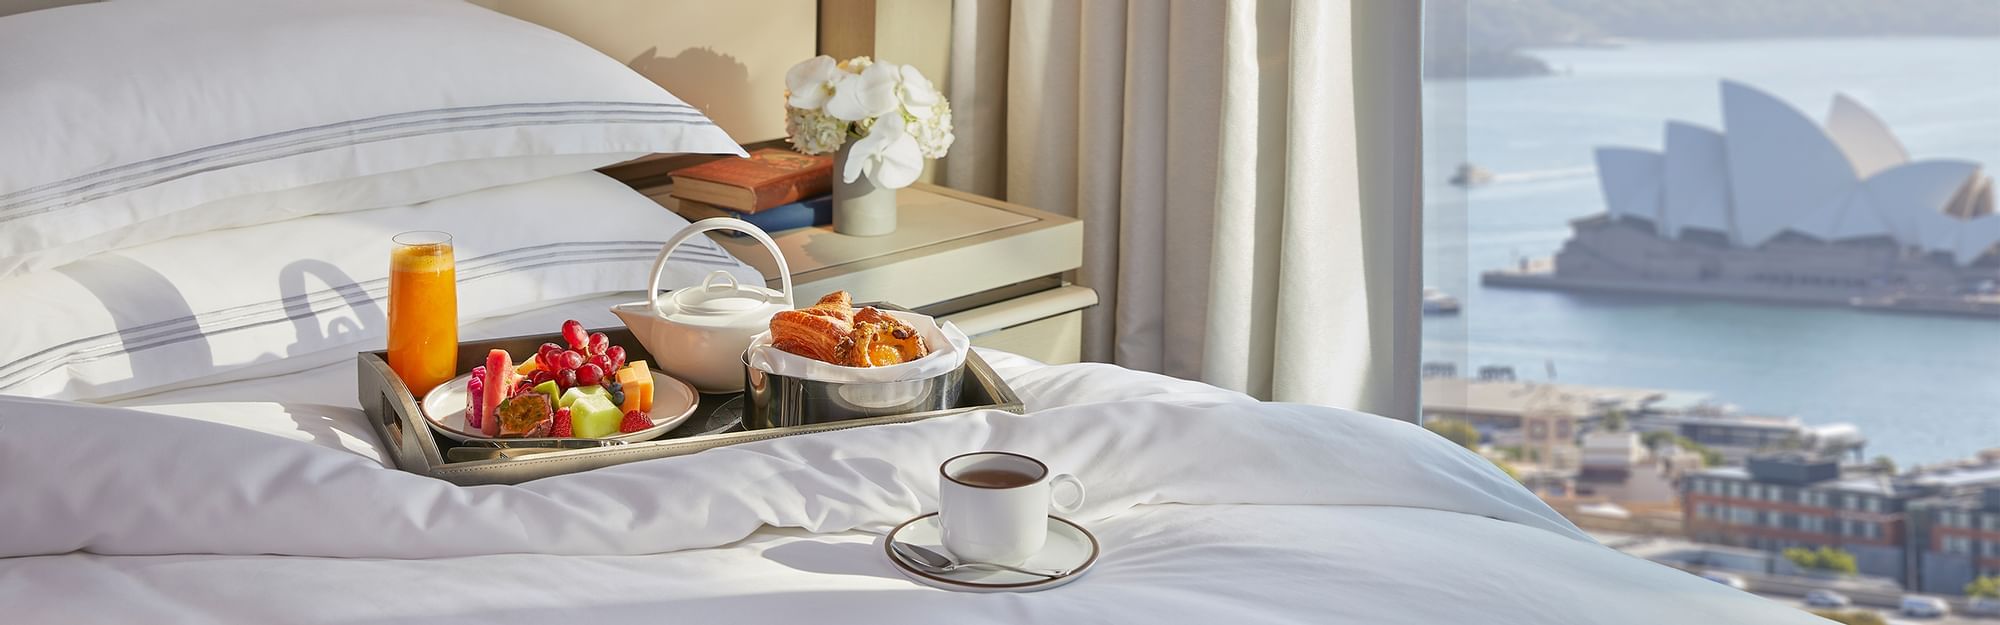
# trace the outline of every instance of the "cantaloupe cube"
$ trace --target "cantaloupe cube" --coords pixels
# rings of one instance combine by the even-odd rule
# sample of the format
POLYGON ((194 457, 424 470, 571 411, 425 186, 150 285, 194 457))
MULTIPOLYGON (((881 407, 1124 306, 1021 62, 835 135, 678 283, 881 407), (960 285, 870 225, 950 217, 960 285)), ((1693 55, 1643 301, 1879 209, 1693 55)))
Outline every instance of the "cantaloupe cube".
POLYGON ((625 395, 626 401, 622 409, 629 410, 635 409, 650 413, 653 401, 653 381, 646 361, 640 360, 631 362, 617 372, 617 379, 625 395))

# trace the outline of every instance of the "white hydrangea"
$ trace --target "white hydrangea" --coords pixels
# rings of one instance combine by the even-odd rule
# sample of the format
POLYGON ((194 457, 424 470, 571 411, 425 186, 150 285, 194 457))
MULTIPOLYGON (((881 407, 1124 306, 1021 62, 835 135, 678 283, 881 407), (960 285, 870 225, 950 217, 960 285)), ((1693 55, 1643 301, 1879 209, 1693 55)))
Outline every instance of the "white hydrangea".
POLYGON ((906 132, 912 135, 918 144, 925 158, 935 159, 945 156, 955 139, 952 129, 952 117, 948 102, 940 99, 936 105, 929 107, 928 116, 920 116, 906 109, 906 132))
POLYGON ((857 56, 841 62, 836 66, 841 70, 853 74, 859 74, 875 63, 870 56, 857 56))
POLYGON ((787 131, 789 143, 805 154, 824 154, 839 151, 851 136, 857 137, 842 178, 850 182, 864 175, 881 186, 894 189, 910 184, 922 170, 924 159, 944 157, 954 140, 950 107, 934 84, 912 66, 877 61, 865 56, 839 61, 823 55, 804 61, 787 71, 787 131))
POLYGON ((788 140, 794 148, 805 154, 815 155, 835 152, 845 143, 848 124, 817 109, 804 109, 787 106, 787 121, 786 125, 788 140))

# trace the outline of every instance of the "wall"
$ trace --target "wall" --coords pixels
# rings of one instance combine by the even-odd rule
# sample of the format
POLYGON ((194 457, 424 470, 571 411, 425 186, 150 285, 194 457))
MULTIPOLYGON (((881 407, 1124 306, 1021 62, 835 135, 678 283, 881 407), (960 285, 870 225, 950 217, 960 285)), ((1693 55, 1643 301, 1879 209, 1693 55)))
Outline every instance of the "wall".
MULTIPOLYGON (((952 3, 939 0, 877 0, 877 27, 876 57, 914 66, 942 92, 947 88, 951 25, 952 3)), ((940 168, 937 161, 928 161, 919 182, 933 183, 940 168)))
POLYGON ((593 0, 589 2, 551 2, 543 0, 472 0, 479 4, 565 33, 621 61, 703 111, 736 140, 744 143, 784 137, 784 72, 799 61, 815 55, 817 8, 815 0, 758 0, 754 2, 717 2, 706 0, 593 0))

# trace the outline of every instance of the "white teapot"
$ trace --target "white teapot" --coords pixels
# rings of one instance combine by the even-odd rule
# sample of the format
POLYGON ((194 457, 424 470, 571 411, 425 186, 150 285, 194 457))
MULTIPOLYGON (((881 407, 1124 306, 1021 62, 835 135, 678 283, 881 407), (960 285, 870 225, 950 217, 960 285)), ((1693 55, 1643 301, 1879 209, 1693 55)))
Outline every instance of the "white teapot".
POLYGON ((743 356, 753 336, 766 331, 773 314, 793 308, 791 277, 784 256, 767 234, 752 224, 736 219, 717 217, 694 222, 672 237, 658 256, 647 281, 649 300, 623 304, 611 308, 647 349, 659 369, 705 393, 731 393, 743 391, 745 381, 743 356), (732 274, 719 270, 709 274, 700 287, 679 289, 663 300, 658 285, 672 251, 688 240, 714 230, 732 230, 746 233, 762 243, 775 258, 783 291, 775 291, 761 286, 740 284, 732 274))

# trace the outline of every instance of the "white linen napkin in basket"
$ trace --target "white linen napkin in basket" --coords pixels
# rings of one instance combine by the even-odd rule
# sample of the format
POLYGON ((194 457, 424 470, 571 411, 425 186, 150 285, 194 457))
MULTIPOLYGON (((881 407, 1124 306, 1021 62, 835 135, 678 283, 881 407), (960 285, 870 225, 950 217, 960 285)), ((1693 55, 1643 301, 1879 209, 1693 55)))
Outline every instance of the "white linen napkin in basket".
POLYGON ((753 337, 749 350, 748 361, 750 365, 768 373, 789 377, 839 383, 881 383, 925 379, 944 374, 961 367, 969 351, 969 338, 952 323, 940 323, 930 316, 900 311, 882 311, 914 327, 923 337, 930 353, 914 361, 881 367, 851 367, 838 365, 773 348, 771 334, 768 330, 753 337))

